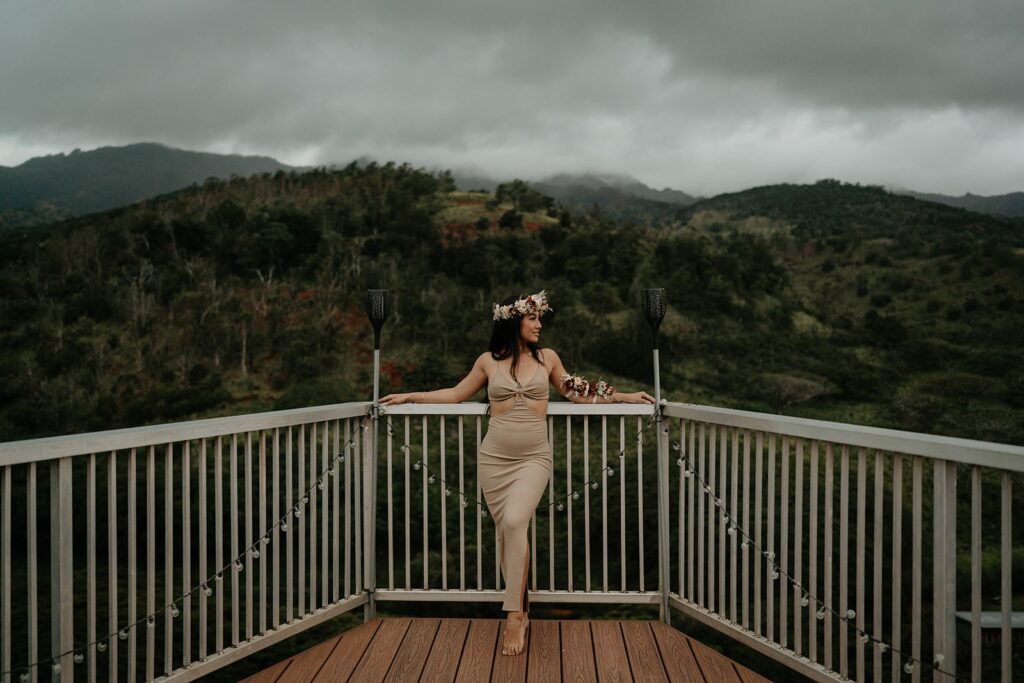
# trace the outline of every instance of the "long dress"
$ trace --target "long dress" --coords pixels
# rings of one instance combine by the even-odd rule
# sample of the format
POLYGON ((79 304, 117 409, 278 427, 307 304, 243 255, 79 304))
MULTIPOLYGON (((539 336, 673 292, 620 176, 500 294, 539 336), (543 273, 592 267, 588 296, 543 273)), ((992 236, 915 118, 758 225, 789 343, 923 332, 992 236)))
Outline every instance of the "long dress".
POLYGON ((499 559, 505 583, 503 611, 525 610, 528 539, 527 531, 530 520, 548 483, 552 469, 552 453, 547 435, 546 420, 531 411, 523 397, 539 400, 548 398, 546 375, 541 365, 525 385, 515 382, 500 365, 489 380, 488 395, 492 402, 515 397, 512 409, 501 415, 490 418, 487 432, 480 446, 478 462, 481 490, 496 524, 499 559))

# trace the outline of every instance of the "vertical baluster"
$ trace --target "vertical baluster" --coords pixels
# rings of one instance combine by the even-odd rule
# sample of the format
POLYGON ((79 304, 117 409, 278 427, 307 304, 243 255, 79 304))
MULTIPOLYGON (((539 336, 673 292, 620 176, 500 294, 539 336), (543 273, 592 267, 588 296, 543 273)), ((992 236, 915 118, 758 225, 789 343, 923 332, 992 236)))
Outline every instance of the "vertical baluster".
POLYGON ((981 584, 982 580, 981 571, 982 536, 981 519, 981 499, 982 491, 980 466, 971 466, 971 650, 971 681, 981 681, 981 584))
POLYGON ((344 481, 345 479, 344 502, 344 569, 343 592, 346 597, 352 595, 351 582, 352 542, 352 523, 353 519, 351 490, 352 486, 351 467, 354 451, 351 447, 354 436, 352 432, 352 420, 348 418, 345 422, 345 430, 344 434, 345 442, 344 481))
POLYGON ((833 644, 832 627, 832 611, 833 545, 833 526, 834 512, 833 508, 834 488, 834 461, 831 443, 826 443, 825 450, 825 510, 824 529, 825 533, 823 570, 824 574, 824 598, 825 608, 823 642, 824 648, 824 665, 826 669, 833 670, 832 655, 833 644))
POLYGON ((297 609, 296 616, 300 618, 304 616, 306 601, 305 581, 306 577, 306 527, 305 523, 306 515, 306 505, 303 501, 306 497, 305 473, 306 463, 305 443, 306 439, 306 425, 299 425, 297 464, 297 507, 299 514, 297 521, 297 590, 296 601, 297 609))
POLYGON ((1012 587, 1012 491, 1010 472, 1002 471, 1001 476, 1001 520, 1000 561, 1001 585, 1000 589, 1001 619, 1001 671, 1003 680, 1013 680, 1012 670, 1011 629, 1012 587))
MULTIPOLYGON (((73 532, 73 510, 72 461, 69 456, 50 462, 51 542, 51 656, 61 664, 61 672, 57 679, 68 683, 73 680, 73 657, 69 654, 61 654, 69 651, 74 647, 73 532)), ((8 493, 11 484, 9 468, 7 481, 8 493)), ((4 604, 11 604, 8 598, 4 604)), ((10 503, 6 507, 10 511, 10 503)))
POLYGON ((943 655, 944 659, 941 669, 956 672, 955 614, 956 590, 956 502, 957 466, 955 462, 933 459, 933 635, 933 653, 943 655))
MULTIPOLYGON (((775 556, 775 487, 776 477, 775 456, 776 434, 768 434, 767 493, 767 516, 766 549, 769 559, 775 556)), ((772 579, 773 568, 770 562, 764 562, 766 577, 766 638, 770 641, 775 641, 775 619, 774 600, 775 586, 772 579)))
POLYGON ((333 554, 332 577, 332 600, 336 602, 341 599, 341 514, 341 495, 340 484, 342 477, 342 466, 338 459, 342 457, 341 442, 341 420, 337 418, 334 422, 333 437, 334 435, 331 466, 333 470, 332 483, 333 534, 332 539, 333 554))
MULTIPOLYGON (((706 495, 702 484, 701 489, 697 494, 697 604, 702 607, 706 606, 705 597, 705 551, 706 547, 705 538, 706 523, 705 508, 706 495)), ((706 423, 700 423, 698 467, 698 479, 702 482, 707 482, 706 459, 706 423)))
POLYGON ((317 509, 317 489, 318 474, 316 465, 317 461, 317 423, 310 424, 308 464, 309 480, 307 495, 309 500, 307 508, 309 523, 309 566, 308 577, 309 581, 308 604, 307 610, 310 614, 316 610, 317 602, 317 566, 318 562, 317 553, 318 520, 317 509))
POLYGON ((707 605, 709 610, 715 612, 716 605, 716 524, 719 511, 715 503, 717 478, 718 452, 717 445, 718 425, 712 424, 709 429, 708 444, 708 470, 706 479, 707 487, 705 494, 707 501, 707 605))
POLYGON ((391 429, 387 429, 385 434, 386 466, 387 527, 388 535, 388 589, 394 590, 394 545, 393 522, 393 480, 392 461, 393 435, 391 429))
MULTIPOLYGON (((409 437, 410 429, 410 417, 406 414, 404 422, 404 473, 405 477, 404 500, 404 523, 405 577, 405 590, 411 589, 411 554, 410 531, 410 502, 412 494, 410 480, 410 467, 409 463, 410 441, 409 437)), ((477 542, 478 550, 478 569, 479 567, 479 555, 481 542, 478 522, 477 542)), ((478 576, 478 591, 482 588, 478 576)), ((479 433, 479 417, 477 425, 479 433)))
POLYGON ((636 445, 637 449, 637 474, 638 500, 638 529, 639 551, 639 588, 640 592, 645 592, 645 578, 644 541, 643 532, 644 528, 643 513, 643 435, 642 430, 643 426, 642 419, 638 415, 637 420, 637 430, 638 436, 636 445))
MULTIPOLYGON (((202 581, 206 581, 209 575, 207 570, 207 441, 204 437, 200 442, 200 452, 198 472, 199 476, 198 494, 199 498, 199 522, 198 526, 199 554, 198 574, 202 581)), ((206 583, 199 594, 198 657, 200 661, 206 659, 208 640, 208 597, 206 593, 206 583)))
MULTIPOLYGON (((482 533, 482 517, 481 513, 482 509, 478 504, 472 508, 476 519, 476 535, 477 555, 476 559, 477 573, 477 590, 483 590, 482 575, 482 548, 483 544, 482 533)), ((482 418, 477 415, 476 422, 476 451, 475 460, 477 467, 475 475, 475 500, 481 501, 481 494, 479 472, 479 453, 481 440, 482 418)), ((407 545, 407 557, 408 555, 408 543, 407 545)))
POLYGON ((271 626, 276 629, 280 623, 280 575, 282 558, 281 543, 287 543, 287 536, 281 537, 280 530, 281 513, 279 504, 280 498, 280 428, 275 427, 273 432, 272 451, 272 478, 271 518, 272 522, 271 545, 273 556, 271 583, 271 626))
POLYGON ((237 645, 240 639, 240 583, 238 573, 234 564, 238 555, 238 519, 240 507, 238 500, 238 469, 237 434, 232 434, 229 455, 229 505, 230 509, 229 528, 230 560, 232 564, 227 571, 231 580, 231 645, 237 645))
MULTIPOLYGON (((465 571, 465 544, 464 493, 465 489, 464 474, 464 445, 463 440, 464 422, 463 415, 458 415, 458 452, 459 482, 458 486, 460 493, 458 512, 459 516, 459 551, 460 563, 459 578, 460 590, 466 590, 465 571)), ((533 577, 536 582, 535 552, 530 554, 534 559, 534 566, 533 577)), ((531 547, 536 548, 535 533, 535 517, 534 519, 534 539, 531 547)), ((533 589, 536 590, 536 584, 533 589)))
MULTIPOLYGON (((749 430, 743 430, 743 504, 742 527, 745 533, 749 534, 750 526, 750 462, 751 438, 749 430)), ((749 612, 750 582, 750 556, 749 539, 745 536, 744 541, 741 545, 742 557, 742 625, 745 629, 750 629, 749 612)), ((692 529, 691 532, 691 549, 689 554, 692 558, 692 529)), ((691 521, 692 519, 692 499, 690 503, 691 521)), ((692 428, 691 430, 691 454, 692 452, 692 428)), ((690 487, 692 493, 692 478, 690 487)), ((692 580, 690 591, 692 595, 692 580)))
MULTIPOLYGON (((695 458, 697 443, 696 438, 697 426, 691 421, 689 425, 688 458, 688 465, 691 472, 687 487, 688 508, 687 513, 688 523, 687 544, 687 587, 688 599, 692 602, 696 600, 695 587, 695 571, 694 566, 695 550, 694 545, 696 538, 695 529, 703 528, 702 524, 695 512, 696 501, 703 494, 695 488, 696 477, 692 475, 697 467, 695 458)), ((701 571, 698 563, 697 572, 701 571)), ((703 431, 703 422, 700 427, 703 431)), ((698 542, 698 548, 702 545, 698 542)))
MULTIPOLYGON (((856 615, 855 622, 858 633, 864 630, 865 592, 865 564, 864 560, 866 547, 866 455, 864 447, 859 447, 858 451, 857 468, 857 498, 856 503, 857 515, 856 552, 855 605, 856 615)), ((856 675, 858 681, 864 681, 865 655, 863 645, 859 637, 856 637, 855 646, 856 675)))
POLYGON ((788 646, 788 612, 787 602, 789 587, 784 577, 788 574, 789 528, 788 518, 789 496, 789 455, 790 443, 787 436, 783 436, 781 442, 781 468, 780 481, 781 485, 780 498, 780 543, 778 561, 780 568, 780 577, 778 581, 779 595, 779 635, 778 642, 783 648, 788 646))
MULTIPOLYGON (((892 570, 890 584, 892 588, 891 613, 892 646, 902 650, 901 623, 901 617, 903 609, 901 590, 902 582, 902 558, 904 551, 902 539, 902 530, 903 512, 902 499, 903 493, 902 474, 903 456, 898 453, 893 453, 892 480, 893 499, 892 504, 892 570)), ((891 653, 891 665, 890 678, 895 681, 899 679, 902 674, 899 656, 895 653, 891 653)))
MULTIPOLYGON (((920 661, 921 653, 922 617, 921 590, 922 568, 922 544, 923 538, 922 521, 923 457, 914 455, 912 463, 912 591, 911 657, 920 661)), ((919 683, 921 676, 920 666, 914 666, 912 677, 913 683, 919 683)))
MULTIPOLYGON (((107 463, 107 478, 108 582, 108 633, 116 633, 118 629, 118 600, 117 503, 116 466, 116 451, 110 451, 107 463)), ((31 544, 29 573, 30 577, 30 657, 34 662, 37 657, 35 615, 35 588, 36 582, 35 551, 35 527, 33 515, 30 519, 30 531, 29 536, 31 544)), ((117 646, 118 640, 116 636, 106 640, 108 651, 108 679, 113 683, 117 681, 118 667, 117 646)), ((30 489, 30 509, 35 510, 35 467, 34 463, 29 466, 32 485, 30 489)))
POLYGON ((165 561, 164 570, 164 661, 164 673, 168 675, 173 668, 173 618, 171 613, 170 606, 174 601, 173 588, 173 564, 174 554, 173 519, 173 444, 169 442, 166 446, 164 464, 164 557, 165 561))
POLYGON ((760 635, 762 631, 762 608, 761 589, 762 577, 764 572, 762 552, 762 508, 763 474, 763 432, 757 431, 754 456, 755 462, 755 497, 754 546, 759 549, 759 554, 753 558, 754 580, 754 628, 755 634, 760 635))
MULTIPOLYGON (((601 488, 602 506, 602 590, 607 593, 609 589, 608 576, 608 542, 607 487, 603 481, 601 488)), ((602 439, 602 455, 601 460, 602 470, 602 475, 606 475, 607 465, 607 415, 602 415, 601 419, 602 439)))
POLYGON ((683 462, 683 458, 688 457, 688 452, 685 447, 685 437, 684 420, 680 417, 678 423, 679 428, 678 453, 677 467, 678 471, 677 518, 677 593, 680 599, 685 599, 684 587, 685 583, 684 560, 684 551, 686 541, 684 523, 684 509, 685 505, 684 490, 684 468, 678 462, 683 462))
POLYGON ((182 448, 181 474, 182 478, 182 503, 181 508, 182 530, 182 592, 184 596, 181 609, 182 619, 182 666, 188 666, 191 661, 191 627, 192 617, 190 592, 192 588, 191 577, 191 541, 192 533, 190 517, 191 507, 191 480, 190 441, 184 441, 182 448))
POLYGON ((215 486, 214 504, 215 510, 214 569, 216 573, 216 596, 215 641, 214 652, 219 654, 223 649, 224 585, 223 571, 224 567, 223 552, 224 548, 223 535, 224 526, 223 505, 223 440, 222 436, 217 436, 215 446, 214 474, 215 486))
POLYGON ((246 640, 252 639, 253 635, 253 561, 252 554, 249 550, 253 544, 253 436, 252 432, 246 432, 246 449, 245 478, 246 494, 243 500, 245 504, 245 544, 240 552, 245 553, 246 559, 245 563, 246 571, 246 640))
MULTIPOLYGON (((554 487, 555 473, 553 470, 548 482, 548 500, 549 504, 547 508, 549 520, 549 590, 555 590, 556 585, 555 581, 554 560, 555 553, 554 536, 555 529, 554 518, 554 506, 551 504, 554 500, 554 487)), ((554 459, 554 451, 553 418, 548 416, 548 441, 552 448, 552 455, 554 459)))
MULTIPOLYGON (((849 446, 844 443, 841 447, 840 464, 840 487, 839 530, 840 534, 839 547, 839 614, 844 617, 848 609, 848 573, 849 559, 848 555, 849 527, 849 446)), ((848 677, 848 627, 845 619, 841 618, 838 625, 839 631, 839 669, 842 677, 848 677)))
POLYGON ((447 590, 447 497, 446 453, 445 444, 445 416, 441 414, 439 427, 440 471, 441 486, 444 487, 440 495, 441 535, 441 568, 442 590, 447 590))
POLYGON ((728 509, 728 482, 726 478, 727 466, 727 428, 723 425, 719 430, 719 459, 718 494, 720 505, 716 513, 718 520, 718 608, 721 615, 727 618, 726 587, 726 549, 727 525, 724 519, 728 509))
MULTIPOLYGON (((156 484, 155 445, 148 448, 146 480, 147 510, 147 537, 146 611, 147 615, 153 615, 155 611, 155 589, 156 579, 155 572, 156 568, 155 559, 156 535, 156 509, 155 496, 156 484)), ((146 652, 145 673, 147 681, 153 680, 155 671, 155 627, 151 621, 152 617, 147 616, 146 629, 146 652)))
MULTIPOLYGON (((626 457, 619 457, 620 519, 620 557, 621 591, 625 593, 627 586, 626 534, 626 504, 625 500, 626 474, 626 457)), ((626 437, 625 416, 620 416, 619 430, 620 440, 620 456, 625 453, 626 443, 626 437)), ((603 472, 602 486, 607 487, 607 472, 603 472)))
POLYGON ((354 576, 355 584, 354 589, 357 593, 364 589, 363 572, 363 557, 365 537, 363 531, 362 514, 363 480, 363 444, 365 432, 365 422, 359 421, 354 430, 353 457, 353 477, 354 495, 353 499, 354 511, 354 576))
MULTIPOLYGON (((329 464, 330 453, 329 440, 329 422, 325 421, 321 427, 321 445, 320 454, 321 458, 320 479, 322 485, 321 506, 321 583, 319 606, 326 606, 330 601, 329 593, 330 559, 330 511, 331 476, 328 472, 333 463, 329 464)), ((389 467, 389 477, 391 476, 389 467)))
POLYGON ((567 494, 566 505, 567 549, 567 578, 568 584, 567 591, 573 592, 573 548, 572 501, 571 497, 572 487, 572 479, 571 456, 572 449, 571 434, 571 416, 567 415, 565 420, 566 428, 566 490, 567 494))
MULTIPOLYGON (((590 593, 591 587, 590 564, 590 523, 589 486, 585 483, 583 487, 584 503, 584 536, 585 556, 584 560, 585 564, 585 591, 590 593)), ((583 429, 584 433, 583 442, 584 449, 583 460, 583 482, 589 482, 589 416, 583 416, 583 429)))
POLYGON ((137 560, 136 553, 137 487, 136 448, 130 449, 127 471, 127 504, 128 600, 128 622, 129 626, 127 680, 132 683, 136 680, 137 672, 137 646, 135 622, 137 621, 136 605, 137 599, 137 560))
POLYGON ((736 522, 738 518, 739 492, 739 429, 734 427, 731 431, 732 437, 732 458, 731 495, 731 506, 730 519, 734 530, 731 536, 730 549, 730 619, 735 623, 739 621, 738 608, 737 583, 738 572, 737 539, 738 534, 735 530, 736 522))
MULTIPOLYGON (((284 524, 288 524, 290 529, 295 529, 298 525, 293 513, 293 431, 292 426, 288 426, 285 447, 285 503, 284 524)), ((286 622, 291 622, 293 618, 293 594, 294 590, 293 561, 294 532, 285 532, 282 540, 285 546, 286 555, 285 562, 286 608, 286 622)), ((346 466, 346 484, 348 480, 347 464, 346 466)), ((346 573, 346 587, 348 578, 346 573)))
POLYGON ((797 655, 801 655, 803 651, 801 593, 797 586, 802 585, 803 547, 803 470, 804 466, 803 449, 803 439, 797 438, 795 445, 795 473, 794 554, 793 573, 795 584, 792 589, 793 607, 794 649, 797 655))
POLYGON ((96 454, 89 454, 87 462, 86 502, 87 548, 87 608, 86 635, 88 646, 86 655, 88 662, 87 677, 90 682, 96 681, 96 600, 96 573, 97 569, 96 548, 96 454))
MULTIPOLYGON (((808 558, 809 590, 812 596, 820 598, 821 594, 818 588, 818 509, 819 465, 818 440, 813 440, 810 445, 809 485, 810 484, 808 507, 809 511, 809 540, 808 558)), ((807 619, 808 623, 808 657, 812 663, 817 663, 818 659, 817 639, 818 629, 816 613, 820 606, 812 599, 808 605, 807 619)))
POLYGON ((258 587, 259 599, 258 612, 259 616, 258 633, 263 634, 267 629, 267 620, 266 616, 267 604, 267 575, 266 561, 267 549, 264 540, 267 533, 267 520, 266 501, 267 495, 266 430, 260 430, 259 435, 258 468, 258 485, 257 489, 258 505, 258 535, 257 548, 260 554, 259 559, 259 583, 258 587))
MULTIPOLYGON (((12 465, 0 468, 2 492, 0 497, 0 565, 0 624, 2 631, 0 635, 0 670, 9 670, 13 668, 11 656, 12 611, 11 606, 12 595, 11 580, 11 562, 12 470, 12 465)), ((3 676, 4 683, 10 681, 10 673, 3 676)), ((34 559, 34 555, 29 556, 34 559)))
POLYGON ((427 471, 429 466, 428 451, 428 427, 427 416, 423 415, 421 425, 422 453, 421 457, 423 465, 421 469, 422 481, 422 543, 423 575, 422 579, 423 589, 429 589, 428 570, 429 563, 428 544, 428 475, 427 471))

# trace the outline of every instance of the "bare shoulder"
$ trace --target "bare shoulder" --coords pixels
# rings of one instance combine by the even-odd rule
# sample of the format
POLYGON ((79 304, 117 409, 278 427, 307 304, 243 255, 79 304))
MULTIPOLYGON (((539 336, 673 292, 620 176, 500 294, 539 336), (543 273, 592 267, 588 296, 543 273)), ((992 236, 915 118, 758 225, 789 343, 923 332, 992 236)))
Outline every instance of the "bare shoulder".
POLYGON ((480 369, 485 371, 490 366, 491 360, 491 355, 489 351, 485 351, 478 356, 474 363, 474 369, 480 369))
POLYGON ((558 354, 553 348, 549 347, 545 347, 540 350, 542 354, 546 361, 549 360, 553 364, 557 364, 561 362, 558 354))

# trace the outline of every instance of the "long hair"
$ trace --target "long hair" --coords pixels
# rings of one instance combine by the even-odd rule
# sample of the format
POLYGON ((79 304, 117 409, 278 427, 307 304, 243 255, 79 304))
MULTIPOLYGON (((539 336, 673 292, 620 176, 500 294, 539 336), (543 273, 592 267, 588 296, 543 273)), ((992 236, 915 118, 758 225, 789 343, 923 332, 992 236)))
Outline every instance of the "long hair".
MULTIPOLYGON (((512 356, 512 361, 510 373, 514 380, 518 381, 516 373, 519 355, 517 351, 520 331, 521 316, 516 315, 507 319, 494 321, 491 339, 489 345, 489 350, 493 359, 499 361, 512 356)), ((535 360, 542 365, 545 365, 539 354, 540 346, 533 342, 525 342, 535 360)), ((502 306, 511 304, 524 295, 508 297, 500 302, 502 306)))

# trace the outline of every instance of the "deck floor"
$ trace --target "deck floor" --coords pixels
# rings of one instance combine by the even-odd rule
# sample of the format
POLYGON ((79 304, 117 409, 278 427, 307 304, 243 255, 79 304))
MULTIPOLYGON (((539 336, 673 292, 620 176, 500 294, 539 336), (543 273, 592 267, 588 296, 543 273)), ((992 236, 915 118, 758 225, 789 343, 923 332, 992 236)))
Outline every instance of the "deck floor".
POLYGON ((293 683, 357 681, 543 681, 677 681, 750 683, 768 680, 665 624, 654 621, 581 621, 531 620, 525 653, 515 657, 501 656, 501 619, 456 619, 385 618, 371 620, 247 678, 246 683, 293 683))

